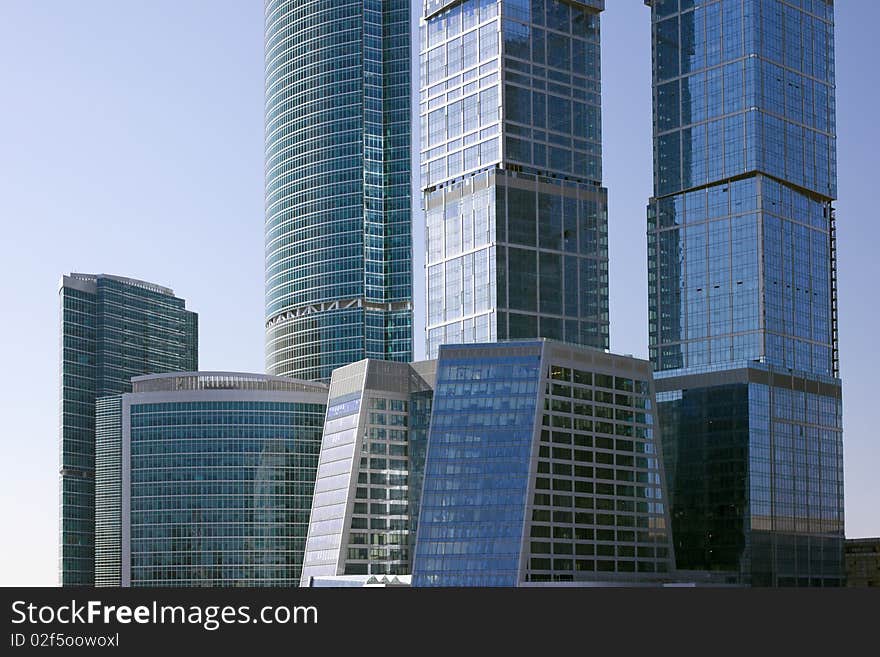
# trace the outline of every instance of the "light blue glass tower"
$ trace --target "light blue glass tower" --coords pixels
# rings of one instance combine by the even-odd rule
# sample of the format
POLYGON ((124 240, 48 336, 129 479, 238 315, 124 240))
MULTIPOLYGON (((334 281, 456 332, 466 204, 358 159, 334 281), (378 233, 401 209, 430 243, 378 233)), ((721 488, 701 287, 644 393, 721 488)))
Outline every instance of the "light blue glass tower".
POLYGON ((601 131, 599 15, 604 6, 603 0, 430 0, 424 3, 420 50, 421 190, 426 222, 427 357, 436 358, 440 344, 489 342, 495 340, 546 337, 599 348, 608 348, 607 192, 601 185, 601 131))
POLYGON ((266 94, 266 370, 272 374, 328 381, 333 369, 367 357, 408 362, 412 356, 411 209, 410 172, 410 0, 319 0, 312 2, 267 0, 265 8, 266 94))
POLYGON ((648 208, 650 358, 655 364, 678 568, 718 572, 719 579, 744 584, 776 586, 833 586, 842 583, 843 498, 842 493, 841 383, 838 377, 835 232, 833 200, 836 196, 833 2, 829 0, 647 0, 652 9, 654 113, 654 196, 648 208))
POLYGON ((173 290, 150 283, 111 275, 73 273, 62 278, 59 291, 61 318, 60 363, 60 492, 59 579, 62 586, 89 586, 95 584, 95 511, 96 429, 96 402, 98 398, 131 391, 131 377, 146 374, 196 369, 198 364, 198 315, 185 309, 185 300, 174 295, 173 290))

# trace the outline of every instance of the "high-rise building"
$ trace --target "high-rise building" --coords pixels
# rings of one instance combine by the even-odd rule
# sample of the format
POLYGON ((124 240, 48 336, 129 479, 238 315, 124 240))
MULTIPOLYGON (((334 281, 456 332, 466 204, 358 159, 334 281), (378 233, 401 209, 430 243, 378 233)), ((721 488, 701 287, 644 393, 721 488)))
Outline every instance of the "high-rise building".
POLYGON ((604 0, 426 0, 421 24, 420 143, 422 203, 426 216, 427 357, 436 359, 439 345, 543 337, 600 348, 608 348, 607 191, 601 186, 600 45, 599 14, 604 7, 604 0))
POLYGON ((664 473, 654 428, 655 404, 650 362, 569 344, 543 340, 502 343, 441 346, 437 366, 412 575, 412 586, 631 585, 672 581, 674 567, 664 473))
POLYGON ((843 581, 843 502, 841 383, 838 377, 835 222, 833 202, 836 196, 834 32, 833 0, 646 0, 651 7, 653 51, 654 195, 648 206, 649 355, 654 364, 678 569, 712 571, 720 581, 759 586, 839 586, 843 581))
POLYGON ((150 283, 115 276, 72 273, 62 277, 59 291, 61 316, 60 365, 60 475, 59 578, 61 585, 94 585, 96 398, 130 391, 130 377, 146 374, 198 369, 198 319, 196 314, 185 309, 185 301, 175 296, 172 290, 150 283))
POLYGON ((342 586, 375 581, 379 578, 409 577, 418 515, 436 362, 428 361, 411 364, 371 360, 366 360, 335 370, 332 377, 301 580, 303 586, 328 585, 342 586))
POLYGON ((410 136, 410 0, 316 0, 309 2, 267 0, 265 9, 266 115, 266 214, 265 218, 266 370, 270 374, 329 382, 333 369, 366 358, 409 362, 412 358, 412 292, 410 136))
POLYGON ((294 586, 298 585, 327 399, 327 385, 253 373, 189 372, 133 378, 133 392, 104 398, 98 401, 98 484, 96 582, 99 586, 294 586))

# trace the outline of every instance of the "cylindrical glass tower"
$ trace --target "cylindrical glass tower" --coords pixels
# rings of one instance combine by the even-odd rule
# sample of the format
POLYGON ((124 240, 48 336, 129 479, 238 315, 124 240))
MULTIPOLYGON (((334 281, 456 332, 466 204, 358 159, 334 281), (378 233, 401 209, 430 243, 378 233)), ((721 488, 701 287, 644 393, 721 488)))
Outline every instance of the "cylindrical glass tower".
POLYGON ((328 381, 334 368, 366 358, 407 361, 412 359, 411 197, 410 184, 410 31, 409 0, 266 0, 266 370, 271 374, 328 381))
POLYGON ((98 400, 96 481, 103 483, 96 505, 96 584, 115 587, 298 586, 315 482, 328 390, 327 385, 256 374, 221 372, 189 372, 134 377, 131 392, 98 400))

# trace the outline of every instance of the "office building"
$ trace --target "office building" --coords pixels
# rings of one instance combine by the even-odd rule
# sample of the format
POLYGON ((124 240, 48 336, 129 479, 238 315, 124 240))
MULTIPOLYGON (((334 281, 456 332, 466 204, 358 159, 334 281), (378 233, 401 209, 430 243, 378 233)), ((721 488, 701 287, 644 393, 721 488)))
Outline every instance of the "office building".
POLYGON ((678 569, 715 573, 721 582, 758 586, 838 586, 844 582, 841 390, 838 367, 835 220, 836 177, 833 1, 829 0, 648 0, 652 19, 654 134, 654 195, 648 206, 649 354, 654 364, 678 569))
POLYGON ((327 397, 327 385, 264 375, 211 372, 194 372, 133 378, 133 392, 99 400, 98 477, 100 485, 97 514, 96 580, 100 586, 165 587, 212 586, 294 586, 298 585, 327 397))
POLYGON ((412 575, 412 586, 599 586, 661 584, 674 578, 664 473, 654 430, 654 392, 650 362, 553 341, 543 340, 491 344, 443 345, 439 351, 412 575))
POLYGON ((411 364, 371 360, 366 360, 335 370, 332 377, 301 580, 303 586, 356 586, 374 583, 408 584, 417 523, 436 362, 429 361, 411 364))
POLYGON ((880 538, 861 538, 857 539, 846 539, 845 544, 845 554, 847 586, 852 587, 880 587, 880 538))
POLYGON ((306 2, 267 0, 265 7, 266 117, 266 213, 265 218, 266 370, 269 374, 329 382, 333 369, 367 358, 409 362, 412 358, 412 305, 410 115, 410 20, 408 0, 317 0, 306 2))
POLYGON ((63 277, 60 284, 60 483, 59 581, 62 586, 94 586, 96 398, 130 391, 130 377, 146 374, 198 369, 198 316, 185 308, 185 300, 175 296, 172 290, 150 283, 116 276, 72 273, 63 277))
POLYGON ((601 185, 600 15, 604 0, 425 0, 421 25, 421 64, 419 110, 421 126, 420 182, 426 221, 427 357, 436 358, 440 344, 493 342, 498 340, 546 337, 599 348, 608 348, 607 192, 601 185))

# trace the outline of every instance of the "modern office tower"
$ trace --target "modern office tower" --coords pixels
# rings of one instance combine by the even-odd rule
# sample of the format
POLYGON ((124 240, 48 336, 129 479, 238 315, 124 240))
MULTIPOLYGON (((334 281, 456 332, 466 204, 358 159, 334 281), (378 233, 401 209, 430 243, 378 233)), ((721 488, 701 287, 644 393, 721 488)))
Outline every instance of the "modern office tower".
POLYGON ((98 482, 96 581, 101 586, 163 587, 208 586, 294 586, 298 585, 328 391, 325 384, 255 374, 193 372, 133 378, 133 392, 98 400, 98 482))
POLYGON ((329 382, 333 369, 366 358, 409 362, 412 358, 412 293, 410 135, 410 0, 316 0, 309 2, 267 0, 265 30, 266 84, 266 370, 270 374, 329 382))
POLYGON ((94 585, 96 398, 130 391, 130 377, 144 374, 198 369, 198 318, 196 313, 186 310, 184 300, 175 296, 172 290, 150 283, 115 276, 72 273, 62 277, 59 290, 61 315, 60 376, 60 483, 59 580, 61 585, 94 585))
POLYGON ((418 513, 436 362, 430 361, 410 364, 372 360, 366 360, 335 370, 332 376, 301 580, 302 586, 349 586, 383 582, 408 583, 418 513))
POLYGON ((841 383, 838 377, 835 224, 833 200, 836 196, 833 9, 832 0, 655 0, 652 4, 655 191, 648 208, 650 358, 654 362, 678 569, 716 572, 720 581, 759 586, 831 586, 843 584, 843 516, 841 383))
POLYGON ((880 538, 861 538, 857 539, 846 539, 845 544, 845 551, 847 586, 852 587, 880 587, 880 538))
POLYGON ((411 585, 417 586, 628 585, 671 580, 674 565, 662 462, 654 433, 654 392, 650 362, 573 345, 544 340, 476 345, 441 345, 438 361, 411 585))
POLYGON ((604 0, 426 0, 421 28, 421 185, 426 224, 427 357, 436 358, 440 344, 546 337, 599 348, 608 348, 607 192, 601 185, 601 145, 599 16, 604 0))

